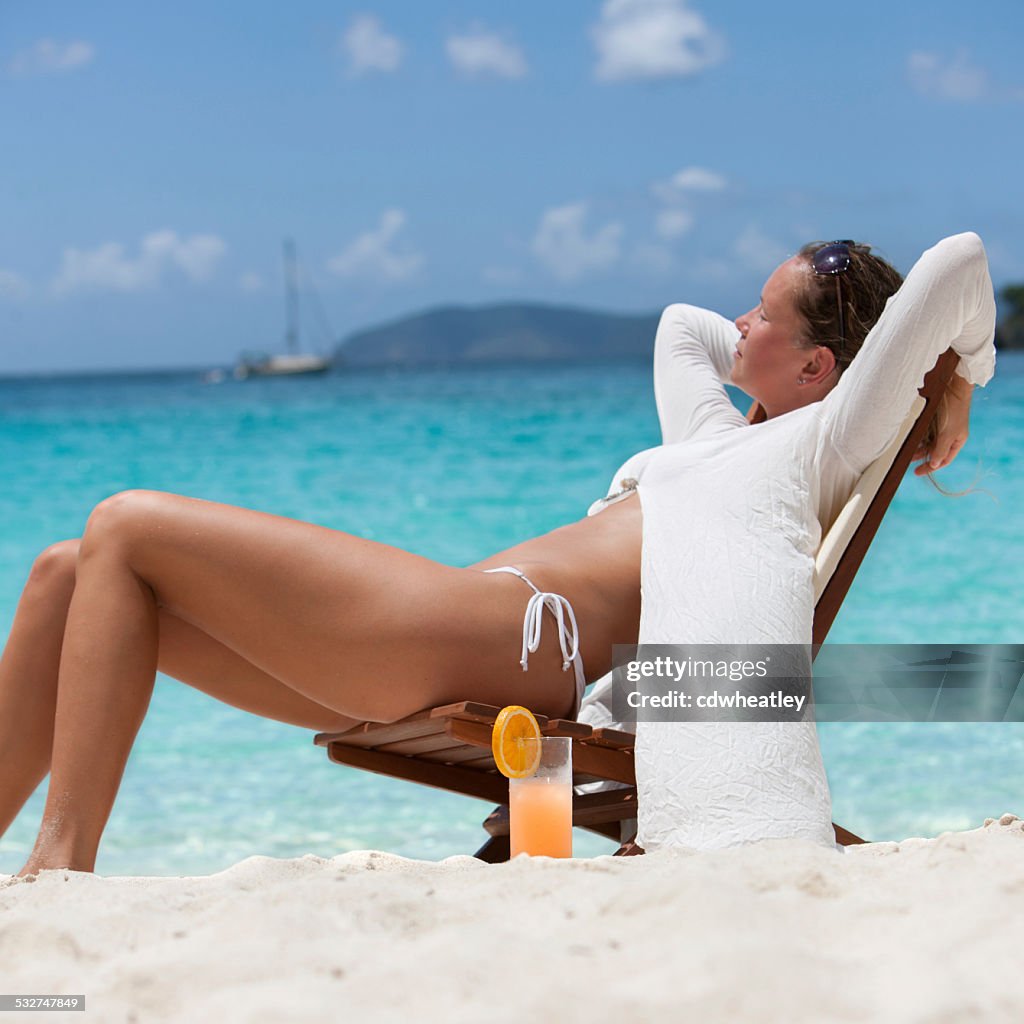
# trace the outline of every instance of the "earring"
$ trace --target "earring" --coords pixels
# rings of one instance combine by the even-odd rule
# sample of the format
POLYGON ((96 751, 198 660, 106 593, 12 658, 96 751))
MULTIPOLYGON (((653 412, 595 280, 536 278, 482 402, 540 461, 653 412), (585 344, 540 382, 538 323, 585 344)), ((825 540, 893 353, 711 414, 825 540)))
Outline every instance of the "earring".
POLYGON ((805 384, 806 382, 804 378, 799 378, 798 380, 798 384, 801 385, 805 384))

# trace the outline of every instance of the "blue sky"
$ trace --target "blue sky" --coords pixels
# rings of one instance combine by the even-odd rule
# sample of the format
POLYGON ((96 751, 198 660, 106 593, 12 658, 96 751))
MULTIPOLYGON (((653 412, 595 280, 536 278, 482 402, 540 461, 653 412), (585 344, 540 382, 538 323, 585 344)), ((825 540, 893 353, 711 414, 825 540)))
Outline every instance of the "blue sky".
MULTIPOLYGON (((696 302, 733 315, 750 307, 771 267, 809 238, 853 237, 874 243, 905 271, 924 248, 946 233, 976 229, 987 243, 995 284, 1024 280, 1024 216, 1018 183, 1024 155, 1023 5, 1020 0, 763 4, 742 0, 520 0, 515 4, 373 0, 363 3, 93 3, 0 1, 0 374, 88 369, 228 365, 242 349, 275 349, 283 335, 281 240, 291 235, 336 335, 442 303, 536 300, 624 311, 653 311, 672 301, 696 302)), ((312 348, 327 341, 306 318, 312 348)))

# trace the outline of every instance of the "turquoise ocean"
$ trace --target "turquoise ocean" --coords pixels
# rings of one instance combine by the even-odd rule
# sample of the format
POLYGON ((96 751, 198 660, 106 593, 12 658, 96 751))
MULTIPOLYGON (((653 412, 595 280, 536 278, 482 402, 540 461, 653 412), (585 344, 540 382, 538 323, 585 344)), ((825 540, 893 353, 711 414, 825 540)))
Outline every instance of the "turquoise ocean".
MULTIPOLYGON (((298 518, 395 545, 458 566, 580 517, 627 455, 659 442, 648 363, 611 363, 585 366, 526 366, 417 372, 351 372, 319 377, 205 384, 197 373, 0 380, 0 639, 10 628, 21 589, 36 554, 54 541, 79 536, 94 504, 129 487, 165 490, 298 518)), ((96 870, 101 874, 187 875, 217 872, 251 855, 290 857, 374 848, 428 860, 474 851, 488 805, 332 765, 306 730, 254 717, 160 675, 100 849, 96 870)), ((1024 353, 1000 353, 996 379, 976 393, 971 438, 963 456, 937 477, 948 490, 979 487, 966 497, 943 497, 925 480, 907 476, 829 637, 835 643, 1024 643, 1024 353)), ((1024 810, 1024 724, 915 724, 821 723, 819 732, 833 796, 835 820, 870 839, 895 839, 979 826, 985 817, 1024 810)), ((0 842, 0 873, 16 872, 28 855, 43 812, 45 781, 0 842)), ((578 854, 610 853, 611 843, 577 832, 578 854)))

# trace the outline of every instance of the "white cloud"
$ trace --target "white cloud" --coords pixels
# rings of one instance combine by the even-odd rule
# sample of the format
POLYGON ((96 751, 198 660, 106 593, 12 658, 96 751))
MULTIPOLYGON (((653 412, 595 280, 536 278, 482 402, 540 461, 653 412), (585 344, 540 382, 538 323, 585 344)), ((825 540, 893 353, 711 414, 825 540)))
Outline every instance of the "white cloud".
POLYGON ((686 233, 692 227, 694 220, 693 215, 684 209, 676 208, 667 208, 658 212, 656 219, 656 231, 662 238, 671 239, 679 237, 686 233))
POLYGON ((193 281, 199 283, 205 282, 213 276, 216 266, 226 249, 226 245, 219 237, 211 235, 195 235, 187 239, 179 239, 175 231, 162 231, 148 236, 143 243, 144 250, 148 247, 159 258, 163 258, 164 262, 175 264, 193 281))
POLYGON ((30 290, 27 280, 15 272, 0 269, 0 298, 13 299, 22 299, 28 296, 30 290))
POLYGON ((727 183, 725 178, 715 172, 696 166, 690 166, 679 171, 662 186, 670 190, 675 195, 696 191, 720 191, 724 189, 727 183))
POLYGON ((262 276, 255 272, 249 271, 241 274, 238 279, 238 283, 241 290, 249 293, 262 291, 265 286, 262 276))
POLYGON ((133 292, 155 287, 169 268, 176 268, 197 284, 209 280, 226 249, 225 243, 215 235, 195 235, 183 240, 172 230, 162 230, 143 237, 137 257, 129 257, 121 243, 109 242, 87 251, 70 248, 64 249, 61 265, 53 285, 54 291, 61 294, 77 291, 106 290, 133 292))
POLYGON ((590 271, 606 269, 619 259, 622 224, 610 223, 588 235, 584 232, 588 204, 580 202, 546 210, 531 245, 537 257, 557 278, 567 281, 577 279, 590 271))
POLYGON ((340 48, 349 61, 349 73, 354 77, 373 71, 393 72, 400 66, 404 52, 404 46, 398 38, 386 32, 377 18, 371 15, 363 14, 355 17, 341 39, 340 48))
POLYGON ((506 78, 521 78, 528 72, 527 63, 521 50, 495 33, 488 32, 480 27, 475 27, 462 34, 449 36, 445 43, 448 56, 455 68, 461 72, 472 76, 490 74, 506 78))
POLYGON ((934 53, 916 52, 910 54, 907 63, 908 77, 914 89, 923 95, 968 102, 984 98, 992 90, 989 75, 985 69, 971 65, 967 53, 962 51, 947 60, 934 53))
POLYGON ((77 40, 66 43, 60 43, 52 39, 46 38, 38 41, 29 48, 15 55, 8 65, 8 72, 13 76, 25 76, 68 72, 85 66, 92 62, 95 57, 95 47, 87 41, 77 40))
POLYGON ((695 192, 711 192, 724 190, 727 185, 726 179, 717 173, 707 169, 695 166, 682 169, 666 180, 655 182, 651 187, 652 193, 661 201, 668 204, 686 203, 695 192))
POLYGON ((790 253, 785 245, 767 236, 755 225, 749 225, 737 239, 733 247, 734 251, 751 270, 767 274, 772 271, 789 257, 790 253))
POLYGON ((700 14, 689 7, 686 0, 605 0, 598 23, 590 29, 598 55, 596 78, 608 81, 642 78, 654 78, 696 75, 724 59, 725 45, 721 37, 710 29, 700 14))
POLYGON ((689 166, 678 171, 668 179, 655 182, 651 187, 651 192, 665 206, 656 213, 655 226, 658 235, 665 239, 673 239, 685 234, 693 225, 694 217, 690 207, 694 194, 722 191, 727 187, 727 180, 716 172, 697 166, 689 166))
POLYGON ((405 212, 393 208, 384 211, 377 228, 361 235, 346 247, 344 251, 328 261, 328 269, 339 276, 348 277, 365 277, 379 280, 396 282, 410 278, 418 271, 423 261, 422 256, 409 248, 395 245, 397 237, 406 222, 405 212))

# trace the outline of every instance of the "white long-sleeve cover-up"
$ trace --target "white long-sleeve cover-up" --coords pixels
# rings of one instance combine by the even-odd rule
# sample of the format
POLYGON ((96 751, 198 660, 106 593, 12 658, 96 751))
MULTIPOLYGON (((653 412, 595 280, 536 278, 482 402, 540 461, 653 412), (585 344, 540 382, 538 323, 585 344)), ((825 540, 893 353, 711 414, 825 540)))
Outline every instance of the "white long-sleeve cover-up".
MULTIPOLYGON (((861 473, 892 442, 931 366, 951 344, 960 357, 958 372, 974 385, 984 385, 993 374, 995 305, 984 248, 977 234, 965 233, 942 240, 919 259, 833 390, 822 400, 751 427, 724 390, 739 332, 729 320, 689 305, 669 305, 661 318, 655 344, 655 391, 664 444, 631 457, 616 473, 608 494, 619 491, 622 478, 636 478, 643 512, 640 644, 811 644, 813 615, 813 562, 823 532, 843 505, 861 473)), ((767 838, 801 837, 834 848, 829 790, 813 721, 781 723, 638 723, 635 755, 639 804, 638 842, 646 851, 668 846, 715 849, 767 838)), ((613 726, 610 675, 596 685, 580 713, 580 721, 613 726)))

